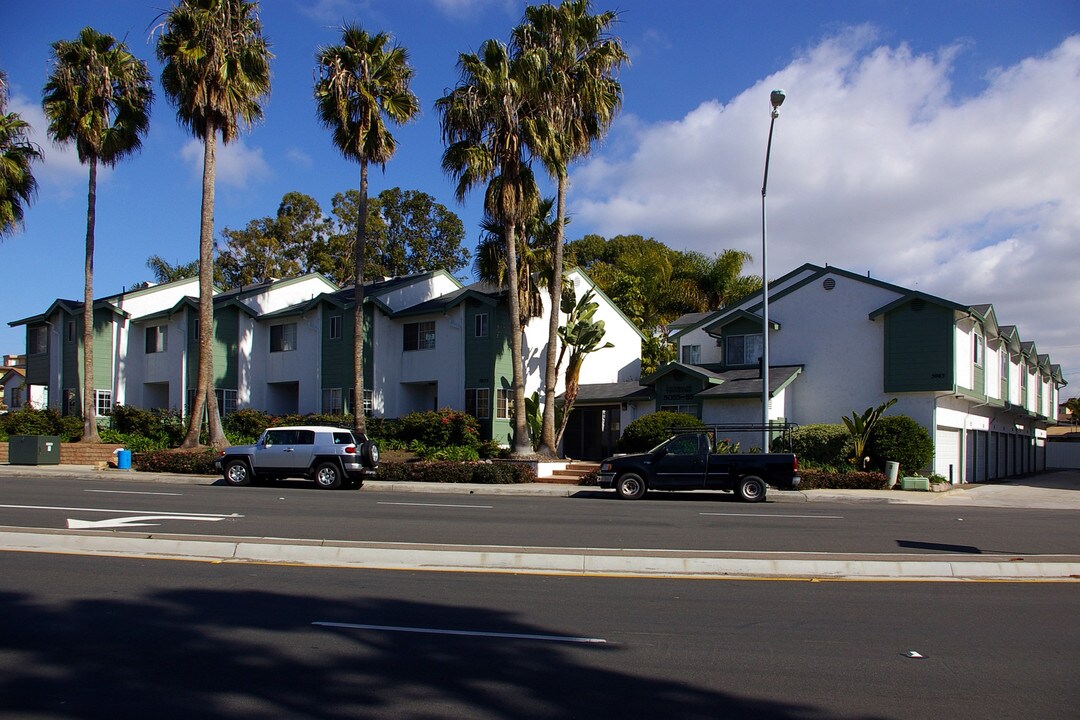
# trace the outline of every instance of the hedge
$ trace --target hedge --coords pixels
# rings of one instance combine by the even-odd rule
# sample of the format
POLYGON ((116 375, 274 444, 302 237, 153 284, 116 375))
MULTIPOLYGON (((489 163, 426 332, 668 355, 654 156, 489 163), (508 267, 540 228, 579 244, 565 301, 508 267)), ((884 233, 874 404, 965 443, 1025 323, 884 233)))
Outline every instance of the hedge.
POLYGON ((535 471, 529 463, 460 462, 436 461, 398 462, 382 461, 379 466, 376 477, 379 481, 400 482, 467 483, 488 484, 509 484, 530 483, 536 481, 535 471))
POLYGON ((875 490, 889 489, 888 481, 885 473, 877 472, 850 471, 846 472, 832 472, 814 469, 800 468, 799 473, 801 480, 798 490, 821 489, 842 489, 875 490))
POLYGON ((620 452, 629 453, 635 453, 648 451, 670 437, 672 427, 698 427, 703 426, 702 421, 695 416, 667 411, 658 411, 643 416, 629 423, 624 430, 622 436, 618 442, 618 448, 620 452))
POLYGON ((214 459, 218 456, 218 452, 213 450, 178 451, 174 450, 158 450, 149 452, 133 453, 132 465, 135 470, 149 472, 163 472, 183 474, 213 475, 218 473, 213 466, 214 459))

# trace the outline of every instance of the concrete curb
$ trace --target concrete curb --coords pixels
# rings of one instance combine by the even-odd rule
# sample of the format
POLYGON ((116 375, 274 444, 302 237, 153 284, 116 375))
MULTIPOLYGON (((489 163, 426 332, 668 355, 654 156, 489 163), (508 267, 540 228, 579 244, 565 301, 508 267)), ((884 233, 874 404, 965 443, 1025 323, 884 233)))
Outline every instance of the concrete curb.
POLYGON ((974 559, 951 556, 938 560, 912 560, 913 555, 852 557, 819 555, 804 558, 712 552, 617 550, 584 548, 492 547, 449 546, 297 540, 286 543, 267 539, 180 535, 151 535, 94 531, 21 531, 13 527, 0 533, 0 550, 243 563, 276 563, 324 567, 636 577, 822 579, 954 581, 970 580, 1027 581, 1035 580, 1075 582, 1080 580, 1080 556, 1040 556, 1033 558, 974 559))

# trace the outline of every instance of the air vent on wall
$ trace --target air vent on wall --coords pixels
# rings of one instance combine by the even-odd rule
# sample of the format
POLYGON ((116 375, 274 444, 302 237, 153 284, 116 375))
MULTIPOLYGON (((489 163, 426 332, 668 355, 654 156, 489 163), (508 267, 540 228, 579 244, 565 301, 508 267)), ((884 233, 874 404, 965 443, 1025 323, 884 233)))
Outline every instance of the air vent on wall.
POLYGON ((923 310, 926 305, 926 301, 921 298, 916 298, 911 301, 910 305, 912 312, 919 312, 923 310))
POLYGON ((823 288, 827 291, 830 291, 834 289, 836 285, 836 282, 834 278, 829 277, 824 280, 822 284, 823 288))

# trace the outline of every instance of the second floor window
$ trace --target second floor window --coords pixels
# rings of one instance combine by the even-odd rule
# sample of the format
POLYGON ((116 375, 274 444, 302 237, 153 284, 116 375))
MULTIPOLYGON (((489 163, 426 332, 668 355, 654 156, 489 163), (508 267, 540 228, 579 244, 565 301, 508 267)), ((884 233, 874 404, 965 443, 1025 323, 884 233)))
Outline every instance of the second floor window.
POLYGON ((730 366, 743 365, 752 365, 758 363, 762 355, 762 334, 728 335, 724 340, 725 346, 725 364, 730 366))
POLYGON ((270 327, 270 352, 279 352, 292 351, 297 349, 297 327, 296 323, 286 323, 288 324, 274 325, 270 327))
POLYGON ((329 317, 329 340, 338 340, 342 338, 342 316, 338 315, 329 317))
POLYGON ((146 327, 145 344, 145 352, 148 354, 165 352, 167 349, 167 327, 163 325, 161 326, 146 327))
POLYGON ((700 363, 700 357, 701 345, 687 345, 682 347, 682 364, 696 365, 700 363))
POLYGON ((982 335, 974 334, 973 339, 973 361, 976 366, 982 366, 984 358, 984 339, 982 335))
POLYGON ((403 330, 403 351, 435 349, 435 325, 434 321, 425 321, 427 322, 409 323, 405 324, 403 330))
POLYGON ((475 315, 475 337, 488 337, 488 314, 484 313, 475 315))

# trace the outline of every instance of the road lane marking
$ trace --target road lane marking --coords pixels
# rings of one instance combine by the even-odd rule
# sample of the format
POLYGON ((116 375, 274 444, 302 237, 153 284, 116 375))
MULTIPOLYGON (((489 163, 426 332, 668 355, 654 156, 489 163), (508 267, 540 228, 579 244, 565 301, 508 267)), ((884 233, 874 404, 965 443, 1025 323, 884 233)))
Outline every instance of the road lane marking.
POLYGON ((120 494, 143 495, 168 496, 182 496, 182 493, 151 492, 141 491, 128 491, 106 490, 95 490, 89 489, 83 491, 89 493, 97 493, 120 494))
POLYGON ((708 516, 745 517, 762 518, 798 518, 821 519, 844 519, 844 516, 822 515, 803 515, 781 514, 762 514, 740 513, 723 513, 703 512, 699 515, 708 516))
POLYGON ((482 509, 493 509, 492 505, 477 505, 455 504, 430 503, 408 502, 396 502, 380 501, 376 504, 383 505, 412 506, 429 507, 463 508, 482 509))
POLYGON ((156 526, 160 523, 144 522, 151 520, 179 520, 217 522, 229 518, 239 518, 244 516, 236 514, 229 516, 206 516, 202 515, 180 516, 170 514, 168 515, 155 515, 135 516, 94 521, 87 521, 69 518, 67 522, 68 529, 88 529, 121 528, 151 526, 156 526))
POLYGON ((0 508, 46 510, 56 510, 80 512, 115 513, 133 514, 146 513, 152 513, 156 515, 184 517, 192 516, 229 518, 242 516, 234 514, 191 513, 135 509, 115 509, 55 506, 17 505, 10 504, 0 504, 0 508))
POLYGON ((325 627, 351 629, 442 635, 511 639, 533 640, 589 644, 607 644, 605 639, 595 638, 531 634, 452 630, 444 629, 373 625, 316 621, 313 625, 325 627))

